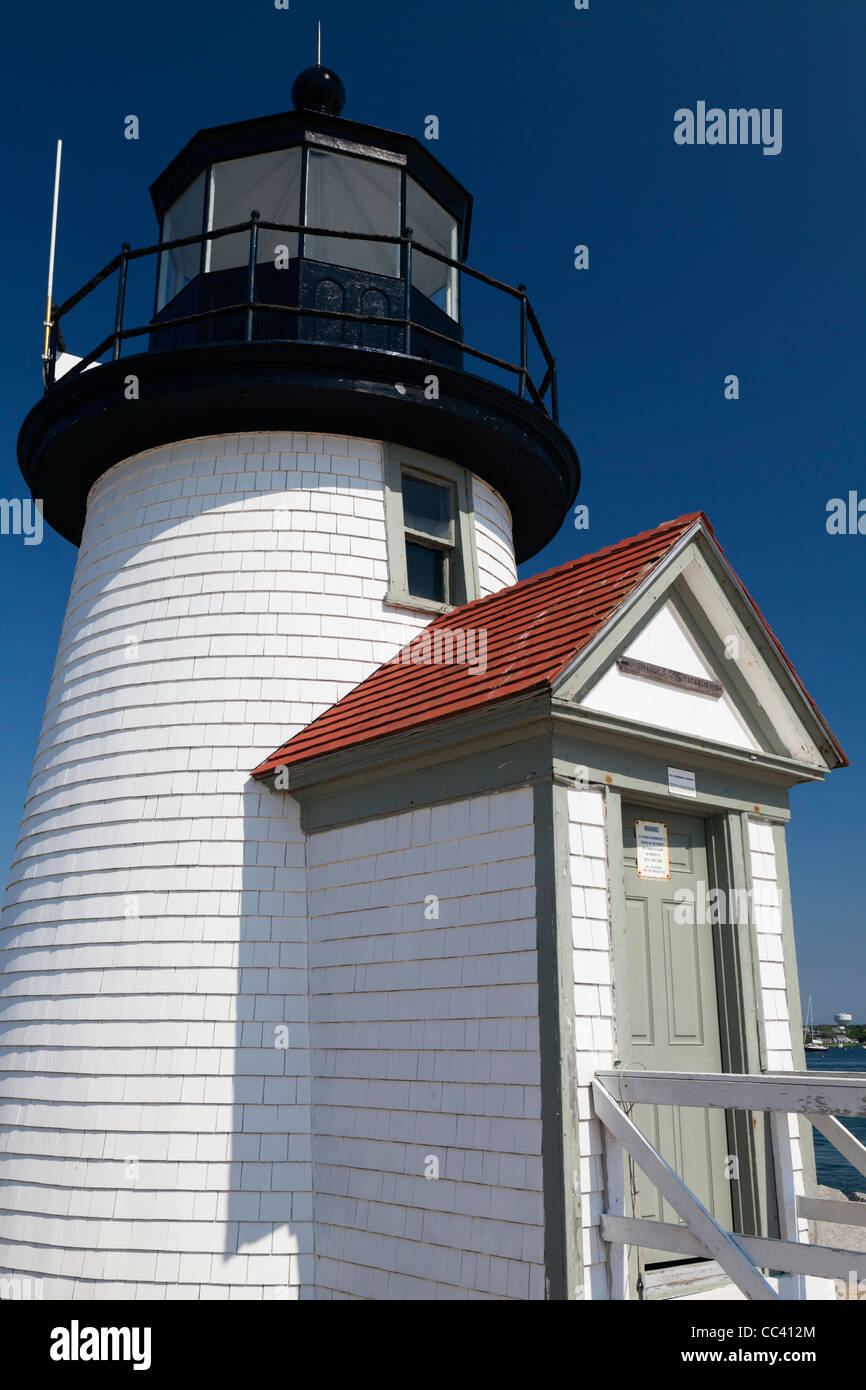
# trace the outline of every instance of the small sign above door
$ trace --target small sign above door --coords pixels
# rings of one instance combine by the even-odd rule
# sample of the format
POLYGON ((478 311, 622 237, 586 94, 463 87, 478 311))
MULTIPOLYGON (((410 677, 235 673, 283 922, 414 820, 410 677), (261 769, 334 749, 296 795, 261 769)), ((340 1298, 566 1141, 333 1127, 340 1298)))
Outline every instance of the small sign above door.
POLYGON ((663 880, 670 880, 670 863, 667 827, 666 823, 635 820, 637 873, 640 878, 663 880))
POLYGON ((696 799, 696 774, 691 771, 668 767, 668 787, 670 794, 696 799))
POLYGON ((723 687, 718 681, 707 679, 656 665, 629 657, 620 657, 616 664, 623 673, 636 676, 715 698, 720 698, 723 693, 723 687))

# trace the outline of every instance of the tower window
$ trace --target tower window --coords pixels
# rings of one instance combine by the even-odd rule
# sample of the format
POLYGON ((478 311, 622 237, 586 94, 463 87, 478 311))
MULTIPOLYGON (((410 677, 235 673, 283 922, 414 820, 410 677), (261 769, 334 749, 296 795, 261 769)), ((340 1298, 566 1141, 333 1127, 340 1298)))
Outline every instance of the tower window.
POLYGON ((410 595, 421 597, 440 604, 451 603, 455 539, 454 501, 451 488, 422 478, 415 474, 403 471, 402 476, 402 489, 408 586, 410 595))
POLYGON ((386 527, 389 573, 388 602, 401 606, 438 612, 478 597, 470 480, 466 470, 447 461, 393 445, 386 445, 386 527))

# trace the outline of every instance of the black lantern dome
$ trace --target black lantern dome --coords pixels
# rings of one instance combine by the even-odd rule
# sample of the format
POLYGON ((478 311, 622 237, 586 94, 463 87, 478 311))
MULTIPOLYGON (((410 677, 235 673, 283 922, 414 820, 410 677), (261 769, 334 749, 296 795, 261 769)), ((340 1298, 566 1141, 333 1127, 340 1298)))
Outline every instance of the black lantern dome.
POLYGON ((343 118, 345 91, 338 76, 320 64, 301 73, 292 90, 295 111, 199 130, 154 182, 150 191, 160 229, 159 244, 134 251, 128 245, 98 276, 56 311, 45 398, 27 416, 18 442, 21 468, 50 525, 76 544, 80 540, 88 492, 99 475, 121 459, 168 442, 212 434, 287 429, 355 435, 411 446, 461 464, 490 482, 511 506, 518 559, 527 559, 554 536, 576 496, 580 471, 573 446, 557 425, 555 365, 523 287, 511 288, 467 266, 472 196, 431 153, 426 141, 343 118), (498 333, 484 345, 464 337, 461 291, 471 278, 507 300, 514 332, 507 352, 498 333), (74 309, 111 272, 118 276, 114 331, 90 351, 76 340, 74 309), (155 308, 148 322, 130 326, 125 297, 128 265, 144 257, 156 262, 155 308), (61 335, 70 349, 87 355, 56 364, 61 335), (123 387, 130 375, 139 383, 134 400, 123 387))
POLYGON ((341 80, 336 73, 320 64, 299 73, 292 87, 292 100, 295 110, 339 116, 345 104, 345 89, 341 80))

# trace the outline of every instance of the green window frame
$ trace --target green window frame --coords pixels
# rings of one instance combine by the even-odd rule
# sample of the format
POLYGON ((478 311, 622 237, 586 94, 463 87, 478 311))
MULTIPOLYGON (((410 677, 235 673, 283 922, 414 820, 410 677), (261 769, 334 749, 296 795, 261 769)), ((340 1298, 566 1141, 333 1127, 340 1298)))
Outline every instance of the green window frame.
POLYGON ((477 562, 470 473, 464 468, 413 449, 385 444, 386 531, 389 580, 386 603, 432 613, 442 613, 479 597, 477 562), (404 482, 407 478, 448 490, 448 516, 437 523, 427 523, 404 507, 404 482), (432 598, 411 588, 411 575, 419 560, 423 562, 422 549, 440 558, 443 599, 432 598))

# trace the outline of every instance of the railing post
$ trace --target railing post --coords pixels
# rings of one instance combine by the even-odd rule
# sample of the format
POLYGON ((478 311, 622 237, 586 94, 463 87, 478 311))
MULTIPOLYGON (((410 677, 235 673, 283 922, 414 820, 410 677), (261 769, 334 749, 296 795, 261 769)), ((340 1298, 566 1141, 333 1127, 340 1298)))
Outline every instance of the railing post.
POLYGON ((250 215, 250 247, 248 277, 248 288, 247 299, 248 300, 246 342, 253 342, 254 312, 252 306, 255 301, 258 227, 258 223, 261 213, 257 210, 253 210, 250 215))
POLYGON ((414 234, 413 229, 405 226, 402 237, 402 272, 404 283, 404 308, 405 340, 404 351, 406 355, 411 355, 412 343, 411 314, 411 294, 413 267, 413 250, 412 241, 414 234))
POLYGON ((527 290, 525 284, 518 285, 520 300, 520 379, 519 394, 521 399, 525 399, 528 369, 528 324, 527 301, 527 290))
MULTIPOLYGON (((799 1243, 800 1239, 793 1158, 793 1142, 790 1131, 790 1121, 788 1112, 772 1111, 769 1117, 774 1163, 778 1217, 780 1236, 783 1241, 799 1243)), ((786 1273, 779 1276, 780 1297, 789 1300, 801 1300, 806 1298, 805 1276, 786 1273)))
POLYGON ((112 360, 116 360, 120 357, 121 341, 120 335, 122 330, 127 280, 128 256, 131 249, 130 243, 124 241, 122 245, 121 258, 118 273, 118 285, 114 329, 114 339, 112 355, 112 360))
MULTIPOLYGON (((605 1188, 608 1214, 622 1217, 626 1215, 625 1169, 625 1153, 622 1145, 603 1123, 599 1122, 602 1133, 604 1148, 605 1188)), ((609 1246, 609 1264, 610 1296, 613 1301, 628 1301, 628 1258, 625 1244, 616 1241, 609 1246)))

